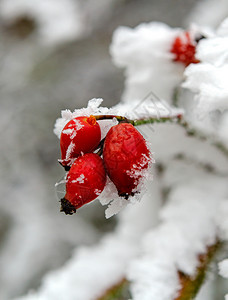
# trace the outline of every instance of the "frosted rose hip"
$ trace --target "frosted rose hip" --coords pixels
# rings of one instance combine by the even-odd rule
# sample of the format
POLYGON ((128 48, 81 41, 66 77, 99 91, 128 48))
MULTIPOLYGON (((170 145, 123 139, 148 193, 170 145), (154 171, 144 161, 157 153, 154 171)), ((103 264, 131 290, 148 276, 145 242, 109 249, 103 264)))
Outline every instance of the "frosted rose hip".
POLYGON ((85 153, 92 152, 98 145, 100 141, 101 137, 101 132, 100 127, 96 120, 94 116, 86 117, 88 116, 81 116, 73 119, 68 122, 63 129, 61 135, 60 139, 61 157, 60 163, 65 167, 71 165, 74 159, 78 157, 81 153, 85 153))
POLYGON ((102 159, 96 154, 92 153, 88 153, 76 159, 67 175, 66 188, 66 195, 61 201, 62 206, 60 211, 64 211, 67 214, 71 214, 79 208, 85 204, 90 202, 98 197, 103 190, 106 182, 106 173, 102 159))
POLYGON ((180 62, 184 64, 187 67, 189 64, 194 63, 199 63, 199 60, 195 58, 196 48, 196 44, 197 44, 191 37, 189 32, 185 32, 180 35, 175 38, 177 39, 175 39, 171 49, 170 52, 174 54, 174 61, 180 62))
POLYGON ((103 157, 106 169, 109 176, 115 185, 118 191, 119 195, 127 198, 137 192, 138 192, 137 188, 140 181, 142 179, 143 173, 149 166, 151 159, 151 155, 145 140, 141 134, 135 129, 133 125, 126 123, 122 123, 112 127, 108 133, 105 140, 103 152, 103 157))

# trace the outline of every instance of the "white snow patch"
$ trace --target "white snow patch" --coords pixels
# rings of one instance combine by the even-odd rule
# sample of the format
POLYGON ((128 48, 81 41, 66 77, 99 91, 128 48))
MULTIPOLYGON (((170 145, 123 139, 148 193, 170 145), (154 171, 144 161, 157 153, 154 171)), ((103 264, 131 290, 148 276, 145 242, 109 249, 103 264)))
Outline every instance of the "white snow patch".
POLYGON ((75 144, 72 140, 68 147, 66 153, 66 160, 67 160, 72 157, 72 153, 74 150, 76 145, 75 144))
POLYGON ((163 23, 155 22, 146 24, 146 23, 141 24, 134 29, 126 27, 120 27, 114 32, 113 39, 110 50, 114 62, 118 67, 125 68, 126 79, 125 84, 125 89, 122 98, 125 102, 130 102, 138 99, 142 100, 145 95, 152 91, 156 93, 159 97, 171 101, 173 89, 181 82, 185 66, 172 62, 173 56, 170 52, 171 47, 174 40, 179 33, 184 32, 178 28, 173 29, 163 23))
POLYGON ((74 180, 70 181, 73 183, 77 183, 81 184, 85 182, 85 175, 84 174, 80 174, 80 176, 74 180))
POLYGON ((219 235, 221 239, 221 240, 225 240, 228 241, 228 217, 227 219, 228 213, 228 198, 226 199, 225 199, 220 203, 219 203, 218 207, 218 211, 217 220, 219 231, 219 235))
POLYGON ((127 200, 123 199, 119 197, 118 192, 114 184, 110 179, 107 175, 107 177, 106 184, 104 189, 101 194, 100 193, 98 200, 99 198, 100 203, 104 206, 104 205, 108 205, 108 207, 105 211, 105 217, 108 218, 109 218, 120 212, 120 210, 127 206, 127 204, 130 202, 127 200))
MULTIPOLYGON (((63 110, 61 112, 61 118, 58 118, 54 126, 54 133, 60 138, 61 133, 65 125, 71 120, 77 117, 82 116, 98 115, 103 114, 113 114, 111 113, 115 111, 113 109, 109 109, 106 107, 100 107, 101 103, 102 103, 103 99, 99 98, 96 98, 89 100, 87 108, 77 109, 75 109, 72 113, 69 109, 63 110)), ((101 123, 99 120, 99 124, 105 124, 104 128, 105 127, 109 128, 106 122, 102 121, 101 123)), ((108 125, 112 126, 114 125, 114 121, 111 120, 107 122, 111 124, 108 125)), ((78 127, 80 130, 81 123, 80 125, 78 121, 78 127)), ((104 129, 105 133, 107 129, 104 129)), ((104 134, 103 132, 102 130, 102 134, 104 134)), ((74 120, 77 121, 79 120, 74 120)))
POLYGON ((186 100, 186 93, 183 93, 182 98, 183 103, 186 109, 186 119, 192 126, 206 134, 210 135, 215 139, 221 141, 226 147, 228 134, 226 127, 226 117, 228 109, 228 87, 226 79, 228 75, 228 39, 227 35, 223 35, 227 26, 228 21, 226 19, 214 36, 206 38, 200 42, 197 48, 197 58, 202 62, 197 64, 192 64, 185 69, 185 80, 182 86, 192 92, 192 99, 186 100))
POLYGON ((226 259, 222 261, 218 264, 219 269, 219 273, 222 277, 227 278, 228 278, 228 259, 226 259))
POLYGON ((90 247, 79 247, 70 260, 61 268, 52 272, 45 276, 41 285, 38 291, 32 291, 26 296, 18 298, 18 300, 60 300, 64 299, 71 300, 75 300, 96 299, 104 294, 107 289, 118 283, 124 278, 129 265, 132 259, 138 255, 139 251, 139 245, 143 232, 155 224, 157 220, 154 212, 155 208, 158 204, 159 200, 155 193, 156 187, 152 191, 155 201, 153 202, 148 198, 137 206, 131 206, 126 210, 121 213, 122 217, 119 221, 116 230, 102 239, 98 245, 90 247))
MULTIPOLYGON (((99 98, 97 99, 95 98, 89 101, 87 108, 77 109, 73 112, 68 109, 61 111, 61 117, 56 120, 54 127, 54 133, 60 138, 61 133, 65 125, 71 120, 79 116, 102 115, 115 115, 125 117, 133 120, 143 118, 154 118, 158 119, 162 117, 169 117, 175 119, 177 116, 185 114, 184 113, 183 109, 173 107, 168 104, 165 100, 154 98, 154 94, 150 94, 147 98, 135 100, 130 103, 121 103, 111 108, 103 107, 99 107, 103 100, 99 98)), ((98 120, 101 130, 101 139, 103 139, 112 126, 119 124, 115 117, 109 120, 98 120)))
POLYGON ((99 200, 102 205, 108 205, 108 207, 105 211, 106 218, 109 218, 118 213, 129 204, 135 204, 141 200, 146 191, 146 186, 147 182, 153 179, 151 172, 151 165, 153 161, 151 157, 143 156, 141 160, 138 165, 134 165, 133 169, 127 173, 132 177, 136 179, 137 186, 135 188, 132 192, 136 192, 134 196, 130 196, 127 200, 119 196, 116 188, 114 184, 107 175, 107 178, 105 187, 99 198, 99 200), (140 168, 149 162, 148 168, 142 169, 140 168))
POLYGON ((208 246, 214 244, 217 238, 217 206, 221 203, 224 196, 228 193, 227 178, 219 178, 215 175, 197 171, 196 167, 187 168, 185 172, 188 177, 182 178, 181 173, 182 168, 181 163, 177 166, 179 178, 174 176, 172 163, 168 168, 168 172, 167 176, 171 181, 170 183, 172 189, 168 197, 166 205, 160 210, 160 225, 145 234, 142 241, 141 253, 139 257, 132 262, 129 269, 127 278, 132 281, 131 289, 133 300, 150 299, 169 300, 174 298, 179 288, 179 284, 177 274, 177 269, 190 276, 194 275, 198 262, 198 255, 205 252, 208 246), (172 180, 175 180, 175 185, 172 180), (207 193, 210 189, 210 194, 207 193))
POLYGON ((159 98, 152 92, 150 92, 145 98, 145 94, 142 98, 135 99, 128 103, 121 103, 117 105, 114 107, 117 111, 120 115, 121 114, 130 119, 136 119, 151 118, 158 119, 158 120, 163 117, 169 117, 175 119, 175 117, 179 116, 184 114, 184 110, 182 108, 178 108, 171 106, 168 102, 161 98, 159 98))
POLYGON ((74 130, 69 128, 64 130, 63 129, 62 133, 67 135, 71 135, 72 134, 74 130))
POLYGON ((101 192, 101 190, 97 189, 94 190, 94 191, 97 196, 99 196, 101 192))
POLYGON ((74 119, 75 127, 76 130, 78 131, 84 127, 84 126, 85 125, 81 124, 81 121, 77 119, 74 119))

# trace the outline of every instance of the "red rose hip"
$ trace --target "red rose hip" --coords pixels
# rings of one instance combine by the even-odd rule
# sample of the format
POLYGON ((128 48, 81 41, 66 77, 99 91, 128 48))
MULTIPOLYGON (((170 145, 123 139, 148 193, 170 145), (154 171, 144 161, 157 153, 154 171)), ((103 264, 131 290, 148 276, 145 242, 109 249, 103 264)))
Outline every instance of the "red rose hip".
POLYGON ((103 157, 105 165, 106 170, 110 178, 115 185, 118 191, 119 195, 124 197, 127 199, 130 195, 132 196, 138 191, 137 189, 140 182, 143 176, 143 172, 148 168, 151 161, 151 154, 142 135, 136 130, 132 124, 126 123, 121 123, 117 125, 112 127, 108 133, 105 140, 103 152, 103 157))
POLYGON ((86 153, 91 152, 97 147, 100 141, 101 137, 101 132, 100 127, 96 120, 94 116, 81 116, 73 119, 68 122, 63 129, 61 135, 60 139, 61 157, 60 163, 65 167, 70 167, 75 159, 82 153, 86 153))
POLYGON ((65 196, 61 201, 61 211, 63 211, 67 214, 73 214, 79 208, 85 204, 90 202, 99 196, 103 190, 105 186, 106 180, 106 173, 102 159, 96 154, 92 153, 88 153, 76 159, 67 175, 66 186, 66 192, 65 196))
POLYGON ((175 39, 171 49, 170 52, 174 54, 174 61, 183 63, 186 67, 190 64, 193 63, 197 63, 201 62, 199 60, 195 58, 196 48, 196 46, 197 42, 192 39, 189 32, 185 32, 180 35, 175 38, 177 39, 175 39))

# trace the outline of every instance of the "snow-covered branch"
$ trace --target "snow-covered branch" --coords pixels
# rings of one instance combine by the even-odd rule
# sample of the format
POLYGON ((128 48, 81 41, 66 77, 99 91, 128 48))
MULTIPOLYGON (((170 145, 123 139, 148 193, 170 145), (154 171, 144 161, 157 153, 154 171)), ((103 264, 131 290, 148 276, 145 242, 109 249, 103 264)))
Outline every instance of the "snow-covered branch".
POLYGON ((180 285, 181 287, 175 300, 190 300, 195 298, 206 278, 207 273, 209 266, 209 265, 214 258, 217 252, 221 247, 222 243, 221 242, 217 242, 213 245, 208 247, 206 252, 200 255, 199 256, 199 263, 194 276, 193 277, 187 276, 183 273, 179 271, 179 277, 180 285))
MULTIPOLYGON (((186 275, 182 272, 178 272, 179 281, 180 287, 177 295, 174 300, 190 300, 196 297, 206 278, 210 263, 213 261, 217 253, 222 247, 222 242, 216 242, 215 244, 208 247, 206 252, 198 256, 198 266, 195 271, 195 276, 190 276, 186 275)), ((111 287, 105 292, 103 296, 99 297, 97 300, 115 300, 123 298, 129 288, 130 283, 124 277, 119 283, 111 287)))

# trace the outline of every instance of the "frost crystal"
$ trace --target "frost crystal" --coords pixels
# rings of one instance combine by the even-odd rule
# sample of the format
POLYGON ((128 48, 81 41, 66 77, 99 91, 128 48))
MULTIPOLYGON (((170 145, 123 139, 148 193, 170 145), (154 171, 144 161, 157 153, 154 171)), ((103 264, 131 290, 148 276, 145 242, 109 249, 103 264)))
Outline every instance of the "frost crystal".
POLYGON ((73 133, 73 129, 68 128, 68 129, 63 130, 62 133, 68 135, 72 134, 73 133))
POLYGON ((72 183, 78 183, 76 182, 80 183, 84 183, 85 177, 84 173, 83 175, 82 173, 77 179, 73 180, 72 179, 72 183))
POLYGON ((109 218, 116 214, 120 212, 120 210, 127 206, 128 203, 129 205, 129 201, 121 198, 118 196, 118 192, 115 186, 111 180, 107 177, 106 185, 103 191, 99 196, 99 200, 102 205, 108 205, 108 207, 105 212, 106 219, 107 218, 109 218))
POLYGON ((67 151, 66 152, 66 159, 69 159, 71 156, 72 152, 73 152, 75 147, 75 143, 71 142, 69 146, 68 147, 67 151))
MULTIPOLYGON (((62 111, 61 114, 61 118, 57 119, 54 128, 54 133, 60 138, 61 133, 65 125, 71 120, 77 117, 82 116, 86 116, 104 114, 111 114, 113 113, 113 109, 109 109, 105 107, 100 107, 100 106, 103 101, 103 99, 99 98, 94 98, 89 101, 88 104, 87 108, 77 109, 75 109, 73 113, 68 109, 62 111)), ((107 131, 114 125, 115 125, 115 121, 109 121, 104 120, 106 121, 98 121, 105 125, 103 130, 102 132, 102 136, 104 136, 107 131)), ((78 127, 80 130, 80 125, 78 121, 78 127)))

